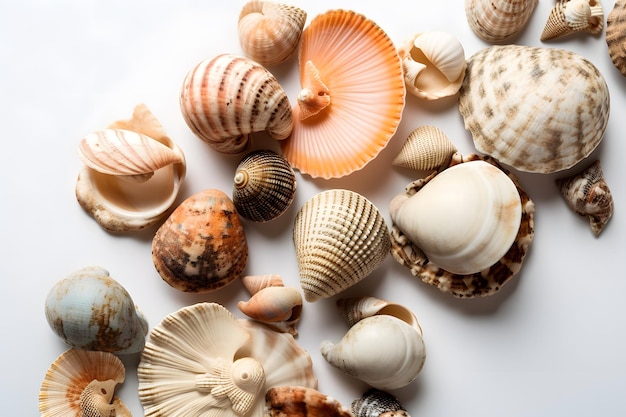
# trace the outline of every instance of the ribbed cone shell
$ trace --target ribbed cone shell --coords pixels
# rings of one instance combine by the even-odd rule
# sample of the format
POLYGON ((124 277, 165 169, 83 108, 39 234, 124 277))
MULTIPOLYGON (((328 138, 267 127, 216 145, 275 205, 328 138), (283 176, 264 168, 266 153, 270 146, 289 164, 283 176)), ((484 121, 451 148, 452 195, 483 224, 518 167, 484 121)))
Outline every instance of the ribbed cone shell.
POLYGON ((296 185, 295 175, 288 161, 282 156, 268 150, 259 150, 252 153, 243 158, 237 168, 234 179, 233 202, 238 212, 241 216, 256 222, 265 222, 275 219, 288 209, 295 197, 296 185))
POLYGON ((307 64, 310 60, 318 71, 322 82, 329 88, 330 104, 315 115, 300 121, 301 109, 297 103, 293 108, 294 128, 290 137, 281 142, 282 152, 294 168, 313 177, 332 178, 341 177, 363 168, 369 162, 385 147, 395 132, 400 121, 405 99, 405 88, 401 62, 394 44, 384 31, 372 21, 361 15, 351 11, 333 10, 318 16, 304 30, 299 54, 300 76, 301 82, 306 79, 307 64))
POLYGON ((465 0, 465 8, 466 18, 469 25, 476 35, 485 41, 492 43, 503 43, 517 34, 527 25, 528 21, 539 0, 465 0))
POLYGON ((593 34, 599 33, 603 29, 604 21, 601 6, 596 6, 594 10, 597 16, 589 19, 581 14, 576 19, 568 18, 566 14, 566 6, 568 3, 572 4, 576 1, 582 6, 587 6, 591 3, 600 3, 596 0, 559 0, 551 11, 543 31, 540 38, 541 41, 545 41, 559 38, 577 32, 587 32, 593 34))
POLYGON ((616 68, 620 71, 622 75, 626 77, 626 0, 618 0, 609 14, 606 23, 606 41, 610 58, 616 68))
POLYGON ((305 203, 297 213, 294 226, 294 241, 300 276, 300 281, 306 300, 310 302, 335 295, 359 282, 380 266, 390 252, 390 241, 386 224, 380 212, 371 202, 361 195, 353 191, 338 189, 331 189, 317 194, 305 203))
POLYGON ((421 171, 435 170, 447 163, 457 150, 456 146, 452 143, 444 132, 439 128, 432 126, 421 126, 411 131, 399 153, 391 163, 396 166, 421 171))

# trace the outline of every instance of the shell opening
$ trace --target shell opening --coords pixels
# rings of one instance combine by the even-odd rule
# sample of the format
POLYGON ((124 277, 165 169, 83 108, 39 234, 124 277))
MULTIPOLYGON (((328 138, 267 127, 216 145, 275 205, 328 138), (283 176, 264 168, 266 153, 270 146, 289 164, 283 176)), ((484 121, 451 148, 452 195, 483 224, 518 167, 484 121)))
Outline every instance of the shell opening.
POLYGON ((424 53, 420 48, 413 48, 410 52, 411 58, 414 62, 413 63, 405 61, 405 68, 408 67, 412 70, 407 71, 407 77, 415 87, 423 90, 438 91, 447 87, 455 79, 449 80, 446 75, 437 68, 424 53))
POLYGON ((328 88, 322 80, 319 70, 315 66, 312 61, 308 60, 305 65, 302 82, 303 88, 298 95, 297 100, 300 110, 300 119, 303 120, 317 114, 330 105, 331 100, 328 88))

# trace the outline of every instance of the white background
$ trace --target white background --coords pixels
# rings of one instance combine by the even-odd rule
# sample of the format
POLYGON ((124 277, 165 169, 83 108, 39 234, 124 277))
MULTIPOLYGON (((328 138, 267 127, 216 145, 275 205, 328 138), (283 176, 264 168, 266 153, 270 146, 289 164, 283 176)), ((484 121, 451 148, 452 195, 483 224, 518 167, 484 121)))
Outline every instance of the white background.
MULTIPOLYGON (((156 228, 133 234, 109 234, 80 208, 74 197, 75 179, 81 165, 75 150, 82 136, 130 115, 135 104, 145 102, 186 154, 189 171, 178 201, 205 188, 218 188, 230 194, 233 172, 240 158, 220 156, 191 134, 183 120, 178 105, 179 88, 187 71, 199 61, 223 52, 242 53, 237 40, 237 18, 244 1, 46 1, 27 0, 0 5, 0 26, 2 151, 0 155, 2 260, 0 386, 4 415, 36 417, 39 387, 48 366, 67 348, 46 324, 43 301, 53 284, 72 271, 91 265, 100 265, 125 286, 153 326, 178 308, 202 301, 219 301, 241 318, 235 302, 249 297, 239 281, 217 292, 204 295, 185 294, 168 286, 157 274, 150 258, 151 240, 156 228)), ((576 36, 543 44, 576 51, 591 60, 603 72, 611 92, 611 115, 604 140, 592 156, 571 171, 578 171, 595 159, 600 159, 614 196, 616 213, 602 235, 596 239, 585 220, 567 209, 553 182, 558 175, 519 174, 520 180, 536 204, 536 235, 521 273, 493 297, 459 301, 415 279, 390 257, 377 271, 343 295, 373 295, 404 304, 416 313, 423 328, 428 355, 423 371, 411 385, 393 392, 414 417, 475 416, 622 416, 626 407, 625 280, 623 274, 624 195, 624 114, 626 81, 610 62, 603 33, 599 36, 576 36)), ((244 223, 251 253, 245 274, 279 273, 288 285, 298 286, 298 273, 291 234, 295 212, 310 196, 325 188, 348 188, 361 193, 375 203, 390 224, 387 205, 393 195, 402 191, 415 174, 390 166, 407 134, 418 125, 433 124, 443 129, 464 154, 474 150, 470 135, 464 128, 455 97, 431 103, 408 96, 401 125, 385 150, 363 170, 337 180, 316 180, 298 174, 297 198, 285 216, 266 224, 244 223)), ((432 30, 447 31, 461 39, 467 57, 488 45, 473 34, 466 21, 463 1, 292 1, 307 11, 309 19, 331 8, 353 9, 376 21, 398 45, 417 32, 432 30)), ((336 312, 335 298, 305 304, 297 341, 311 353, 320 390, 349 405, 367 386, 327 365, 318 351, 321 340, 338 341, 348 328, 336 312)), ((144 415, 137 394, 136 368, 139 355, 124 356, 128 379, 116 392, 137 416, 144 415)), ((553 2, 541 0, 517 44, 536 45, 553 2)), ((296 59, 272 70, 294 101, 299 87, 296 59)), ((276 144, 262 135, 253 147, 277 149, 276 144)), ((615 2, 604 1, 605 18, 615 2)))

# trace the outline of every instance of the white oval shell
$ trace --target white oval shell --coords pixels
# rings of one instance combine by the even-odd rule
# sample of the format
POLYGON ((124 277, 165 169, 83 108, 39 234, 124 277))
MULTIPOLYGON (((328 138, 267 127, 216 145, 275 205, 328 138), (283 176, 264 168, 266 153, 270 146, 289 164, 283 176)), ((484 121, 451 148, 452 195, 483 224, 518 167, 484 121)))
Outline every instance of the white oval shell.
POLYGON ((459 109, 464 119, 465 126, 472 134, 475 146, 479 151, 521 171, 547 173, 563 170, 571 167, 589 155, 602 140, 608 121, 610 109, 610 98, 607 84, 599 70, 588 60, 573 52, 559 49, 515 45, 489 46, 469 58, 465 78, 460 92, 459 109))

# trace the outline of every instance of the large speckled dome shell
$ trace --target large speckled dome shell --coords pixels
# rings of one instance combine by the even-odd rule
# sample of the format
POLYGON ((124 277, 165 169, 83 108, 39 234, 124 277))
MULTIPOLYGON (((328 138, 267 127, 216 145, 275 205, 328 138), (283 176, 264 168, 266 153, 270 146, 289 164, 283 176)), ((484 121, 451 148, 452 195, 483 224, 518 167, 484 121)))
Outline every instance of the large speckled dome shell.
POLYGON ((610 104, 609 91, 603 76, 592 63, 580 55, 573 52, 559 49, 514 45, 488 47, 474 54, 468 61, 465 79, 460 91, 459 109, 464 119, 465 127, 471 132, 476 148, 481 152, 492 156, 501 162, 521 171, 543 173, 552 173, 570 168, 589 155, 597 146, 603 137, 608 121, 610 104))

